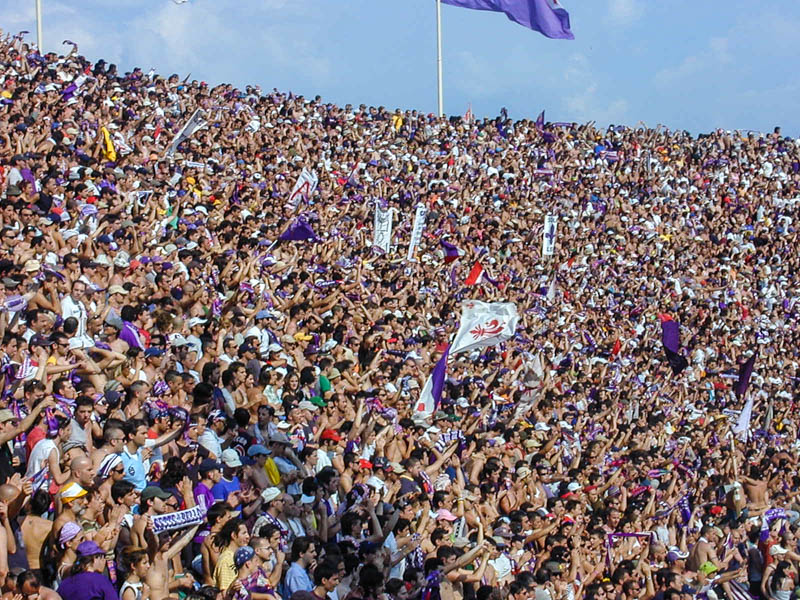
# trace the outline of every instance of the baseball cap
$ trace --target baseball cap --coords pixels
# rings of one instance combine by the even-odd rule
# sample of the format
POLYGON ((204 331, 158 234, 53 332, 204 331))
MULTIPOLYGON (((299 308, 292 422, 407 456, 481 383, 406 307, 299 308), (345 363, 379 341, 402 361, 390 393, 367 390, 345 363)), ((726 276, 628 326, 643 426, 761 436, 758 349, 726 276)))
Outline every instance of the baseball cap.
POLYGON ((773 545, 772 547, 771 545, 769 552, 770 556, 782 555, 787 553, 789 551, 788 550, 779 545, 773 545))
POLYGON ((302 400, 296 407, 302 410, 308 410, 313 412, 317 410, 318 407, 314 404, 307 400, 302 400))
POLYGON ((230 448, 223 451, 221 457, 222 462, 228 467, 233 468, 242 466, 241 459, 238 452, 234 448, 230 448))
POLYGON ((4 423, 13 420, 18 419, 11 410, 7 409, 0 409, 0 423, 4 423))
MULTIPOLYGON (((338 442, 342 440, 342 438, 335 430, 331 429, 324 429, 321 435, 321 440, 330 440, 338 442)), ((0 411, 0 415, 1 413, 4 411, 0 411)))
POLYGON ((199 473, 205 473, 209 472, 213 470, 221 470, 222 464, 210 458, 205 458, 200 464, 198 468, 199 473))
POLYGON ((170 493, 157 486, 147 486, 141 493, 141 500, 146 500, 156 498, 166 500, 172 497, 170 493))
POLYGON ((77 548, 77 552, 78 556, 85 557, 100 555, 104 555, 105 551, 97 544, 93 541, 87 540, 80 543, 77 548))
POLYGON ((436 516, 437 520, 443 520, 451 522, 457 520, 457 517, 448 510, 443 508, 439 509, 436 516))
POLYGON ((237 569, 241 569, 242 566, 248 561, 252 559, 255 553, 253 548, 250 546, 242 546, 235 552, 234 557, 234 563, 237 569))
POLYGON ((272 452, 264 446, 260 444, 255 444, 248 449, 247 452, 248 457, 254 457, 260 455, 268 455, 272 452))
POLYGON ((129 293, 123 286, 119 285, 113 285, 108 288, 108 291, 109 295, 118 294, 124 295, 128 295, 129 293))
POLYGON ((207 319, 205 319, 198 317, 194 317, 190 319, 189 319, 186 325, 190 328, 207 323, 207 319))
POLYGON ((144 352, 144 357, 160 357, 165 353, 164 349, 152 347, 154 348, 147 348, 144 352))
POLYGON ((262 491, 261 495, 263 502, 268 503, 274 500, 280 496, 282 492, 279 488, 275 487, 268 487, 262 491))
POLYGON ((270 443, 277 443, 291 446, 292 444, 287 435, 281 432, 276 432, 274 435, 270 436, 270 443))

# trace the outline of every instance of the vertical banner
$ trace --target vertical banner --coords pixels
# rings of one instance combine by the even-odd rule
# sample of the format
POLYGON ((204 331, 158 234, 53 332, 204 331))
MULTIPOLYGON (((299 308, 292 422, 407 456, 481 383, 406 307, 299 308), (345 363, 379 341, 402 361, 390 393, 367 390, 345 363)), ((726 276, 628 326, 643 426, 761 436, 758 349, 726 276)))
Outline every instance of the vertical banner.
POLYGON ((316 189, 318 184, 318 178, 316 174, 304 167, 289 197, 288 204, 293 210, 296 210, 301 200, 307 200, 313 193, 316 189))
POLYGON ((422 233, 425 227, 425 220, 427 212, 426 206, 422 203, 419 203, 416 208, 416 212, 406 261, 415 261, 414 255, 417 247, 421 239, 422 233))
POLYGON ((380 201, 376 201, 375 207, 374 228, 374 233, 373 246, 381 249, 383 253, 388 254, 390 250, 392 231, 393 212, 392 208, 382 209, 380 201))
POLYGON ((181 142, 192 136, 195 132, 204 127, 207 123, 204 117, 205 112, 201 109, 197 109, 179 132, 174 137, 167 150, 167 156, 172 156, 181 142))
POLYGON ((542 243, 542 256, 552 256, 555 252, 556 233, 557 225, 557 215, 546 215, 544 223, 544 227, 542 243))

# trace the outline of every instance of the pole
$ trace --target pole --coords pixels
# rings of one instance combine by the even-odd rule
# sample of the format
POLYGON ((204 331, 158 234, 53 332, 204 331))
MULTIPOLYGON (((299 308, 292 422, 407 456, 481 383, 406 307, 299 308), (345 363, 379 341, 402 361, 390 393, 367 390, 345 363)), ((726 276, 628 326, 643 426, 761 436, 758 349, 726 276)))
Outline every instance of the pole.
POLYGON ((36 14, 37 36, 37 41, 39 53, 43 55, 44 53, 43 47, 42 26, 42 15, 41 0, 35 0, 36 14))
POLYGON ((441 18, 441 0, 436 0, 437 18, 437 65, 438 87, 438 113, 440 117, 444 116, 443 105, 443 86, 442 63, 442 41, 441 18))

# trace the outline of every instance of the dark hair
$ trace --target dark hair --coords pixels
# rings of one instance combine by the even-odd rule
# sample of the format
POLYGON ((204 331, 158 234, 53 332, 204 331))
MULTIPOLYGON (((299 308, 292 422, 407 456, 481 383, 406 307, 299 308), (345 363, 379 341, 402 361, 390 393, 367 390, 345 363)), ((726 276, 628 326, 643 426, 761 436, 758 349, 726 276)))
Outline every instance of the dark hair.
POLYGON ((217 548, 224 549, 233 541, 233 536, 236 535, 240 528, 245 525, 244 521, 238 518, 226 522, 214 538, 213 543, 217 548))
POLYGON ((296 562, 300 557, 304 553, 314 544, 311 538, 307 536, 300 536, 295 539, 291 548, 291 557, 290 562, 296 562))
POLYGON ((134 484, 126 480, 121 480, 113 483, 111 487, 111 497, 115 503, 119 503, 121 499, 132 491, 136 489, 134 484))
POLYGON ((323 562, 317 566, 313 573, 313 581, 316 586, 322 585, 324 579, 329 579, 338 573, 338 569, 335 567, 325 562, 323 562))

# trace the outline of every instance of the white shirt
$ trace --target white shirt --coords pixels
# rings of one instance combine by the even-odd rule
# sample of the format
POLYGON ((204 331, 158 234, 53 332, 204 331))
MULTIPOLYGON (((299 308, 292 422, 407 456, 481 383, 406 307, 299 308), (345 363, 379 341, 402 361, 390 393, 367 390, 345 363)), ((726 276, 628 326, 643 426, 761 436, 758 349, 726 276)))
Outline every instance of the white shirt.
POLYGON ((69 294, 61 301, 62 313, 62 318, 65 320, 71 317, 77 318, 78 324, 75 334, 70 343, 70 348, 79 348, 94 347, 94 342, 91 337, 87 335, 87 330, 88 314, 82 301, 75 301, 69 294))

